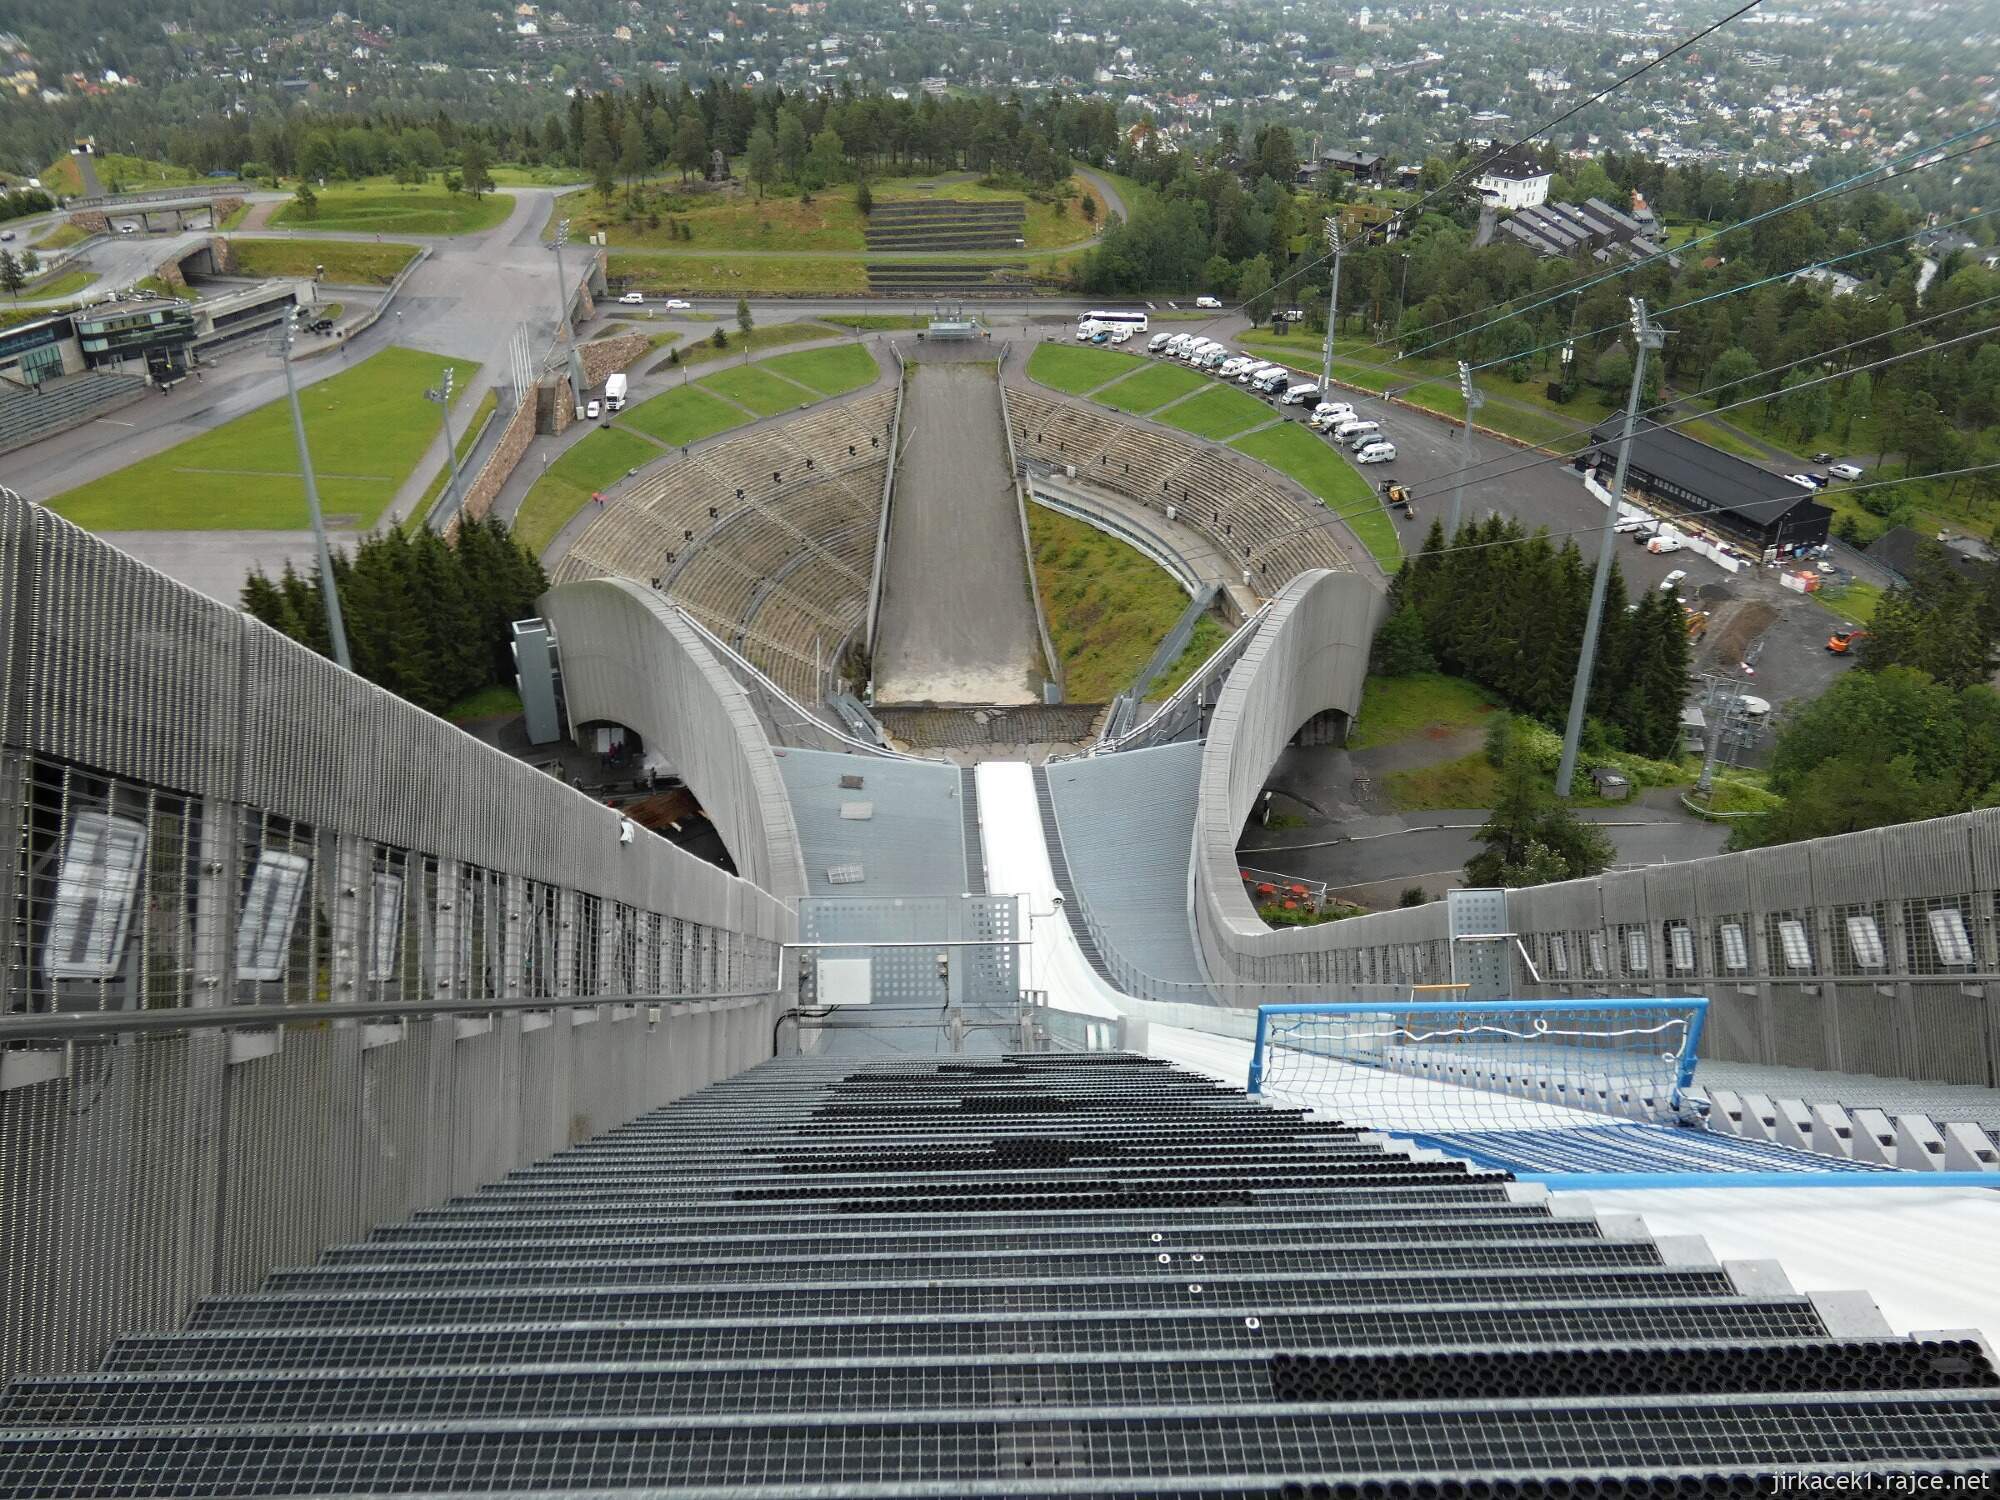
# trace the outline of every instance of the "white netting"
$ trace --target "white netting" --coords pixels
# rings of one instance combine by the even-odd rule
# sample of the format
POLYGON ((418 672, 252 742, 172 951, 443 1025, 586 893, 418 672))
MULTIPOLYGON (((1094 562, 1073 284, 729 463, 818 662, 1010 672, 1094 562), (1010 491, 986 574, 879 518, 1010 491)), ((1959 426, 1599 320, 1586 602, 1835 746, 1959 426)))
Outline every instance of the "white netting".
POLYGON ((1612 1119, 1666 1121, 1685 1118, 1681 1091, 1690 1077, 1704 1000, 1590 1002, 1438 1002, 1264 1007, 1251 1091, 1320 1109, 1356 1126, 1408 1133, 1527 1130, 1603 1125, 1612 1119))

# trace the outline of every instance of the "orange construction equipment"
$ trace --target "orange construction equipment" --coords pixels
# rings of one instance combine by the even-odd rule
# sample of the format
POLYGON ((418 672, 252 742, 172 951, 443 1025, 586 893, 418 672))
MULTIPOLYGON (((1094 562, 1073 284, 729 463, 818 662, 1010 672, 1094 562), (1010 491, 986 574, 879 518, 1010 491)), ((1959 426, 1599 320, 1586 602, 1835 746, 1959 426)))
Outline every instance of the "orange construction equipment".
POLYGON ((1839 655, 1849 654, 1856 643, 1867 638, 1871 632, 1855 627, 1845 627, 1831 634, 1826 643, 1826 649, 1831 653, 1839 655))

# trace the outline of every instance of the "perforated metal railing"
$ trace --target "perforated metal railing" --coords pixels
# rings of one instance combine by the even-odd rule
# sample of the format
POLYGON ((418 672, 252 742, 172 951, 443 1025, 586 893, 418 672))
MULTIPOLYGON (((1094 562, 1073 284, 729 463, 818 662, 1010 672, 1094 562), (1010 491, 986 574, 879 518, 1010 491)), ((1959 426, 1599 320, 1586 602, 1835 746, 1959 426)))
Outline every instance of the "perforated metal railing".
POLYGON ((0 1321, 0 1375, 87 1363, 117 1335, 178 1320, 202 1294, 242 1289, 374 1221, 435 1203, 769 1054, 769 1011, 793 915, 762 892, 648 834, 624 843, 618 815, 224 606, 181 587, 47 512, 0 491, 0 1321))
POLYGON ((1779 1474, 1991 1474, 2000 1454, 2000 1380, 1976 1339, 1897 1339, 1842 1298, 1807 1297, 1556 1205, 1492 1172, 1407 1160, 1341 1125, 1270 1107, 1146 1058, 1093 1055, 771 1062, 269 1277, 260 1289, 204 1297, 185 1326, 118 1339, 97 1373, 25 1377, 0 1394, 0 1493, 67 1500, 174 1494, 605 1493, 692 1489, 716 1496, 965 1494, 1139 1496, 1741 1495, 1766 1492, 1779 1474))

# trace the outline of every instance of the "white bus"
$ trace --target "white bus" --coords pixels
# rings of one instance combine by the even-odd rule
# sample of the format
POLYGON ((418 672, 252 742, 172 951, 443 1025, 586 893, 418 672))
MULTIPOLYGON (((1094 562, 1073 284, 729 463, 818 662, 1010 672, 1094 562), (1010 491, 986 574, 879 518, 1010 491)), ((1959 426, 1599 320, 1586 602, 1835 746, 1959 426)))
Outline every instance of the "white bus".
POLYGON ((1100 311, 1089 312, 1080 316, 1079 323, 1094 323, 1105 330, 1125 328, 1136 334, 1142 334, 1148 332, 1148 317, 1145 311, 1100 311))

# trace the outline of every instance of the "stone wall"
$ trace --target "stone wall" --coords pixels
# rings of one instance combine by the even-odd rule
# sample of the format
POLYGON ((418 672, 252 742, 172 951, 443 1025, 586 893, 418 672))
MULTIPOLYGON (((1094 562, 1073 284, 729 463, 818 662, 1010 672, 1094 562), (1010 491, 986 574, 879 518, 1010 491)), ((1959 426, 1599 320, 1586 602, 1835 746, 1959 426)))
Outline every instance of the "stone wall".
MULTIPOLYGON (((502 430, 496 446, 463 496, 459 515, 481 518, 489 512, 494 501, 531 445, 536 432, 537 404, 531 399, 520 402, 502 430)), ((447 531, 455 535, 458 520, 455 516, 447 531)))
POLYGON ((650 335, 635 333, 599 339, 577 346, 586 386, 593 387, 600 384, 613 372, 624 369, 647 352, 651 346, 650 335))
POLYGON ((98 234, 107 234, 111 232, 108 216, 101 210, 91 209, 71 212, 69 222, 87 233, 98 234))
POLYGON ((223 225, 230 216, 243 206, 244 201, 241 197, 219 197, 211 201, 212 225, 218 228, 223 225))

